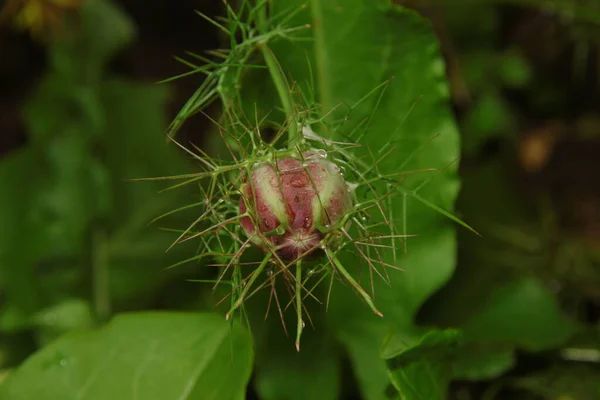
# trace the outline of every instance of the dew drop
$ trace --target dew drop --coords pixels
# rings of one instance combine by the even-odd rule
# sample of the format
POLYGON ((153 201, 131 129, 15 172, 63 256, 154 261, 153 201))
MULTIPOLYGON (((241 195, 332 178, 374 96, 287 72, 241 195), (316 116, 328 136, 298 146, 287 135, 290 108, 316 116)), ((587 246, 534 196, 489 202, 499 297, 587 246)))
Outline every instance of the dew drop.
POLYGON ((311 225, 311 219, 308 217, 307 216, 304 220, 304 222, 303 226, 305 229, 309 229, 311 225))
POLYGON ((327 158, 327 153, 326 151, 322 149, 318 149, 316 152, 316 154, 319 158, 323 158, 323 159, 327 158))
POLYGON ((67 360, 63 358, 63 359, 60 360, 59 364, 62 368, 63 367, 67 366, 68 362, 67 360))
POLYGON ((315 270, 313 269, 309 269, 309 271, 307 273, 309 276, 315 274, 315 270))
POLYGON ((306 326, 305 322, 303 320, 302 324, 302 328, 303 330, 306 326))
POLYGON ((307 183, 307 182, 306 178, 302 175, 295 175, 290 181, 290 185, 293 187, 298 188, 305 187, 307 183))

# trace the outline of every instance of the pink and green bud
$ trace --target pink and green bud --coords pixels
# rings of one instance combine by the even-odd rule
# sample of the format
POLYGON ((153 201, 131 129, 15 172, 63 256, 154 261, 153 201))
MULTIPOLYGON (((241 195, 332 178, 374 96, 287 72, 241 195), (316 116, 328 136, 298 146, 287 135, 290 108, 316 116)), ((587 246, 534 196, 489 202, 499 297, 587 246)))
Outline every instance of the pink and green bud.
POLYGON ((352 205, 351 193, 338 166, 317 153, 303 153, 303 159, 289 157, 281 159, 272 164, 268 163, 258 164, 253 167, 247 181, 241 186, 240 214, 249 213, 241 219, 241 226, 254 243, 263 249, 270 243, 280 256, 285 259, 295 259, 316 249, 326 234, 339 227, 352 205))

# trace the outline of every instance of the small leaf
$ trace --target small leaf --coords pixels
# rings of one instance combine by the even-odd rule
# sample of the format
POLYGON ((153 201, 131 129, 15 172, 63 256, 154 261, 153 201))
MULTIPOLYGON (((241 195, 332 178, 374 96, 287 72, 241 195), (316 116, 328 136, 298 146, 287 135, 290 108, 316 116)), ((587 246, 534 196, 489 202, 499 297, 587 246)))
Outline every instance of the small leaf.
POLYGON ((475 380, 495 378, 509 369, 512 368, 516 361, 513 350, 493 349, 486 349, 486 346, 478 346, 477 344, 469 345, 467 344, 460 349, 453 364, 453 378, 458 379, 475 380))
POLYGON ((432 330, 425 332, 422 336, 406 335, 404 332, 393 336, 388 340, 383 352, 390 370, 390 376, 393 384, 403 399, 407 400, 428 399, 426 400, 446 399, 447 386, 452 376, 452 366, 451 361, 456 352, 460 337, 460 333, 455 330, 432 330))
POLYGON ((387 360, 388 366, 392 369, 401 368, 406 365, 424 359, 441 359, 450 354, 454 353, 460 339, 460 333, 456 330, 449 329, 447 330, 434 330, 426 331, 422 336, 418 337, 401 333, 391 336, 387 341, 384 347, 383 354, 383 358, 387 360))
POLYGON ((447 388, 450 378, 450 369, 446 364, 423 361, 419 361, 409 365, 405 368, 389 372, 391 379, 402 400, 446 400, 447 388))

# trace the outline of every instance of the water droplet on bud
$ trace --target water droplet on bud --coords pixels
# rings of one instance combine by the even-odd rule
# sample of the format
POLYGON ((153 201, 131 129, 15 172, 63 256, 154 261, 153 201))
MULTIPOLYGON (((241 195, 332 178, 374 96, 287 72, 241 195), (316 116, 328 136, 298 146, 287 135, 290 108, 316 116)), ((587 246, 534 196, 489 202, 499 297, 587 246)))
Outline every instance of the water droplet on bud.
POLYGON ((316 152, 317 157, 323 158, 323 159, 327 158, 327 153, 326 151, 322 149, 318 149, 316 152))
POLYGON ((290 185, 295 188, 298 188, 305 187, 307 183, 307 180, 305 176, 303 175, 295 175, 290 181, 290 185))
POLYGON ((305 229, 309 229, 310 228, 312 224, 311 223, 311 219, 308 217, 307 216, 304 220, 303 226, 305 229))

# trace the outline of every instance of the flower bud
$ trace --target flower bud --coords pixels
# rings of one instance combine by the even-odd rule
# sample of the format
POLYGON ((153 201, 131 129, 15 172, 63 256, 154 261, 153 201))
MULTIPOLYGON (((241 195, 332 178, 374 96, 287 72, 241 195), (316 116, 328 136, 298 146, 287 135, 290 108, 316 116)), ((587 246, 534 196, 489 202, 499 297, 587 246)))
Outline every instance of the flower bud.
POLYGON ((336 229, 352 205, 350 191, 338 166, 317 153, 309 152, 303 154, 303 159, 289 157, 278 160, 275 165, 268 163, 257 164, 253 167, 247 180, 241 187, 240 214, 249 213, 241 219, 241 226, 254 243, 263 249, 270 242, 282 258, 290 260, 311 252, 316 248, 326 233, 336 229), (262 239, 257 232, 262 233, 262 239))

